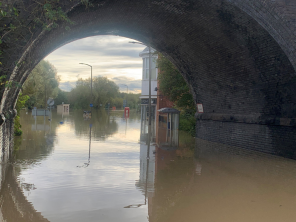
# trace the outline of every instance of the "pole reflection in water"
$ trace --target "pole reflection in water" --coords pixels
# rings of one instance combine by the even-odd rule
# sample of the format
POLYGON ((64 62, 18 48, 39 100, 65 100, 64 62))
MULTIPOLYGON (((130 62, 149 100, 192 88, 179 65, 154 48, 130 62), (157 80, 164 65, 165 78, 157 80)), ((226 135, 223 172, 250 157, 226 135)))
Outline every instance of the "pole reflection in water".
MULTIPOLYGON (((91 133, 92 123, 90 123, 89 126, 89 151, 88 162, 81 166, 76 166, 80 168, 82 167, 86 167, 85 168, 89 166, 90 165, 91 151, 91 133)), ((91 118, 90 119, 91 121, 91 118)))
MULTIPOLYGON (((146 141, 145 140, 146 144, 142 142, 140 145, 140 178, 138 182, 136 183, 136 187, 139 187, 140 190, 142 190, 144 184, 144 201, 143 203, 133 204, 123 207, 126 208, 138 208, 142 206, 147 204, 148 194, 149 189, 151 194, 152 193, 154 192, 154 185, 155 167, 153 166, 155 163, 155 158, 150 158, 151 153, 151 135, 150 138, 148 133, 148 137, 146 141), (145 150, 146 148, 147 150, 146 154, 144 154, 145 150), (145 178, 145 182, 141 181, 145 178), (152 164, 152 167, 150 167, 150 164, 152 164)), ((155 148, 155 146, 152 146, 153 147, 155 148)))

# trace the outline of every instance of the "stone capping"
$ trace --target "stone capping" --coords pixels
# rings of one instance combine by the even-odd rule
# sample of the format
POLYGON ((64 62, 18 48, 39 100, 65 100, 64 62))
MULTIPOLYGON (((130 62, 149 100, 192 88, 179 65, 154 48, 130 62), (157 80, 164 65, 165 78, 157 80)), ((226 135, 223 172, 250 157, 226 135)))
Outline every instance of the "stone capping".
POLYGON ((296 127, 296 118, 283 118, 275 116, 265 116, 261 114, 239 115, 241 114, 229 114, 209 113, 196 113, 194 117, 198 120, 207 120, 225 122, 231 122, 240 123, 253 124, 268 125, 283 126, 296 127))

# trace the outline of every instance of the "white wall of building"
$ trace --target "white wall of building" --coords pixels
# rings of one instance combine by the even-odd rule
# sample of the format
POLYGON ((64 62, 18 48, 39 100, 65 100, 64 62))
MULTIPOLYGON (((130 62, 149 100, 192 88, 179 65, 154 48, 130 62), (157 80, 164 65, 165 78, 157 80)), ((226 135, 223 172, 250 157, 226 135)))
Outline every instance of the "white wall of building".
MULTIPOLYGON (((148 98, 149 96, 149 49, 147 46, 139 55, 143 60, 142 79, 142 90, 140 99, 141 98, 148 98)), ((157 98, 157 91, 155 91, 155 89, 157 86, 157 80, 158 70, 156 67, 157 54, 152 54, 151 57, 151 94, 152 98, 157 98)), ((151 53, 155 53, 155 49, 151 49, 151 53)))
MULTIPOLYGON (((149 96, 149 81, 147 80, 142 80, 142 87, 141 98, 148 98, 149 96)), ((157 91, 155 91, 155 89, 157 86, 157 80, 153 80, 152 82, 151 80, 151 94, 152 98, 156 98, 157 96, 157 91)))

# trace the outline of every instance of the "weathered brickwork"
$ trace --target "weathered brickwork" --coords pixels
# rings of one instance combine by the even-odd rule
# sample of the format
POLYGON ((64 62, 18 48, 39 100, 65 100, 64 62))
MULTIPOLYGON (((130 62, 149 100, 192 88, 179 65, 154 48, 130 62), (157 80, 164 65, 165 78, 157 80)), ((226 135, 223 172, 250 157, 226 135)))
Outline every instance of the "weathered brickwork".
POLYGON ((197 123, 197 132, 198 138, 222 144, 229 145, 234 147, 248 149, 262 152, 269 153, 281 156, 288 158, 296 159, 296 151, 295 147, 296 139, 296 127, 283 127, 254 124, 234 123, 230 122, 208 121, 199 120, 197 123))
MULTIPOLYGON (((14 125, 13 120, 6 120, 0 127, 0 145, 1 149, 0 158, 0 163, 6 162, 8 159, 10 155, 11 149, 12 151, 13 145, 14 125)), ((1 169, 0 170, 2 173, 1 169)))
MULTIPOLYGON (((253 148, 255 143, 253 138, 258 138, 257 148, 263 150, 271 144, 276 146, 274 131, 279 135, 283 134, 286 139, 291 141, 286 146, 294 143, 294 131, 296 115, 296 93, 294 89, 296 84, 295 70, 296 66, 296 2, 291 0, 149 0, 98 0, 92 1, 93 7, 85 8, 80 1, 66 1, 61 0, 60 4, 68 12, 68 16, 74 23, 69 31, 64 30, 67 24, 61 23, 58 28, 48 31, 36 29, 33 34, 34 42, 28 42, 27 46, 22 50, 7 46, 4 53, 5 62, 3 68, 12 80, 23 83, 34 66, 49 53, 63 45, 74 40, 90 36, 108 34, 124 36, 138 40, 151 45, 170 59, 182 73, 190 87, 196 102, 204 104, 204 116, 198 116, 197 127, 197 137, 212 139, 221 134, 221 138, 215 140, 230 144, 235 143, 237 135, 241 135, 241 140, 246 141, 242 147, 253 148), (243 129, 247 128, 246 133, 238 134, 231 130, 226 130, 226 135, 221 127, 217 128, 215 124, 243 129), (257 137, 253 137, 254 127, 259 129, 257 137), (19 61, 20 66, 15 67, 15 61, 19 61), (265 132, 269 135, 267 141, 265 132)), ((0 113, 5 113, 13 109, 19 92, 18 87, 1 91, 1 100, 0 113)), ((28 12, 23 11, 20 15, 30 18, 28 12)), ((27 4, 37 4, 30 0, 23 0, 27 4)), ((29 31, 23 30, 23 35, 29 31)))

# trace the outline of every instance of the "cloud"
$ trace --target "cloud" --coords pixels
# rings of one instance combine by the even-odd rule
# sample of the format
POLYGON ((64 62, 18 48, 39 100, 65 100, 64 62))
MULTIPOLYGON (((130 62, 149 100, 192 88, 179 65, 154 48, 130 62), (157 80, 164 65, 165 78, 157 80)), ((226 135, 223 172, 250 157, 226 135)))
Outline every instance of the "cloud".
POLYGON ((126 86, 123 86, 127 84, 129 92, 138 93, 142 92, 141 91, 141 80, 129 78, 124 76, 117 76, 119 77, 114 77, 110 79, 115 82, 120 88, 120 91, 125 92, 126 92, 126 86), (122 85, 123 83, 124 85, 122 85))
POLYGON ((96 36, 78 40, 65 45, 51 53, 45 58, 57 68, 58 73, 61 77, 61 83, 70 81, 71 82, 77 81, 77 78, 88 78, 90 75, 90 67, 78 64, 81 63, 86 63, 92 65, 93 69, 93 76, 105 76, 107 77, 124 76, 135 79, 141 79, 142 71, 142 58, 139 57, 139 54, 146 46, 135 44, 129 44, 130 39, 117 36, 96 36))
POLYGON ((76 85, 76 81, 74 82, 66 81, 68 82, 62 82, 59 84, 59 88, 63 90, 68 92, 72 90, 71 89, 75 87, 76 85))

